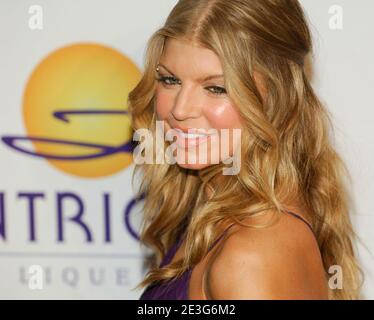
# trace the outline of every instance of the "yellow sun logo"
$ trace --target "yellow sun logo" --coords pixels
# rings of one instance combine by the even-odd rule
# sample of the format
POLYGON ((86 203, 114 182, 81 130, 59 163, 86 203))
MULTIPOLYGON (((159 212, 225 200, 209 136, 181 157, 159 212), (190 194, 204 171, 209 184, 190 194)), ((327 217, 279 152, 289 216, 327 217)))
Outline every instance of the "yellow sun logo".
POLYGON ((31 74, 25 89, 23 103, 23 115, 27 134, 26 138, 4 137, 3 141, 17 150, 28 154, 45 158, 50 164, 62 171, 76 176, 92 178, 106 176, 116 173, 132 164, 132 131, 126 103, 128 94, 136 85, 141 77, 141 73, 135 64, 120 52, 106 46, 90 44, 75 44, 56 50, 43 59, 31 74), (32 141, 33 151, 26 150, 16 146, 15 141, 21 139, 32 141))

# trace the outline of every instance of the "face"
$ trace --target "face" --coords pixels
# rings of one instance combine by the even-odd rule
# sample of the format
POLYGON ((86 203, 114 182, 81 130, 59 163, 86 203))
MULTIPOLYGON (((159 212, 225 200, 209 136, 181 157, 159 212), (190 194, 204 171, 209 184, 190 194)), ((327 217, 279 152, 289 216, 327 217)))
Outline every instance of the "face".
POLYGON ((177 138, 176 143, 172 142, 176 147, 172 154, 179 166, 189 169, 200 169, 222 161, 232 156, 238 147, 240 140, 238 133, 242 127, 240 115, 228 96, 225 88, 222 67, 218 56, 211 50, 195 46, 183 41, 174 39, 167 39, 163 53, 158 65, 155 108, 156 119, 163 122, 163 129, 165 134, 170 133, 177 138), (223 153, 222 148, 226 149, 223 153))

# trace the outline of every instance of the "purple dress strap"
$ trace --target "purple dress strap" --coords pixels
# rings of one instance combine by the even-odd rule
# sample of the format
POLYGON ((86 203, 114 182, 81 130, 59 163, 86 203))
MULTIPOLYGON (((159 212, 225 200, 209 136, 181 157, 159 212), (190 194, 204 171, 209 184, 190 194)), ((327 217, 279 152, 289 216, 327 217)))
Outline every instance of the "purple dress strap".
POLYGON ((314 232, 313 228, 312 228, 311 224, 302 217, 299 215, 295 213, 290 211, 285 211, 288 213, 304 222, 309 228, 312 232, 314 236, 315 235, 314 232))
MULTIPOLYGON (((178 278, 159 284, 155 283, 147 287, 141 295, 140 300, 188 300, 189 282, 193 268, 190 268, 185 272, 178 278)), ((179 237, 181 238, 171 247, 162 260, 159 267, 163 267, 171 262, 178 249, 183 241, 183 237, 179 237)), ((233 223, 223 231, 221 235, 212 243, 208 249, 208 252, 213 248, 226 233, 235 223, 233 223)))

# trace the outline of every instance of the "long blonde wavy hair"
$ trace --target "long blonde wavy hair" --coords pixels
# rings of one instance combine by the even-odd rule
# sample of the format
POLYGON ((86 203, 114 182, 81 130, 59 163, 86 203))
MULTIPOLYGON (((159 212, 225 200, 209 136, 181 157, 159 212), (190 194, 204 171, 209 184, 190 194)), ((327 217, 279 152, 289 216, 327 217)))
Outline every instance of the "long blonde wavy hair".
MULTIPOLYGON (((351 178, 345 164, 332 145, 333 128, 330 114, 316 95, 306 74, 305 62, 308 54, 313 52, 311 34, 302 8, 297 0, 180 0, 173 8, 164 25, 152 35, 147 45, 144 74, 141 80, 128 96, 128 103, 133 129, 148 128, 154 133, 156 127, 154 109, 156 84, 155 71, 168 38, 181 39, 213 51, 220 59, 224 73, 226 91, 244 120, 245 128, 242 133, 241 171, 237 175, 225 176, 220 183, 214 183, 222 174, 223 164, 215 164, 198 172, 165 163, 136 165, 133 178, 139 173, 141 177, 137 198, 146 195, 143 205, 144 218, 140 238, 142 243, 153 249, 155 260, 145 278, 136 288, 176 278, 199 262, 206 254, 209 247, 218 235, 221 223, 234 221, 243 225, 242 220, 250 216, 258 215, 270 209, 280 214, 286 210, 285 203, 295 197, 309 209, 307 217, 315 233, 321 253, 326 274, 326 281, 332 275, 328 272, 331 265, 340 265, 343 271, 343 289, 329 289, 329 299, 359 299, 362 273, 355 256, 354 240, 357 236, 352 227, 349 215, 350 200, 347 185, 351 178), (176 242, 181 233, 185 233, 186 245, 183 258, 159 269, 159 264, 169 248, 176 242), (266 88, 266 99, 262 96, 254 78, 254 72, 260 75, 266 88), (206 187, 214 191, 209 199, 205 194, 206 187)), ((265 227, 245 224, 249 227, 265 227)))

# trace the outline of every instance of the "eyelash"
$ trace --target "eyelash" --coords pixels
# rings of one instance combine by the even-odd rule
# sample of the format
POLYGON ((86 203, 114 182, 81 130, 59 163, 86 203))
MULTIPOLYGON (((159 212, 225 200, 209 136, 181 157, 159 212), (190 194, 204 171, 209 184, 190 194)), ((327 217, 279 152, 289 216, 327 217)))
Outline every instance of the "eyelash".
MULTIPOLYGON (((157 81, 162 83, 167 86, 171 86, 175 84, 166 83, 167 80, 176 81, 178 80, 174 77, 168 76, 162 76, 160 77, 156 77, 156 79, 157 81)), ((225 89, 225 88, 217 86, 209 86, 211 87, 206 87, 207 89, 212 88, 218 89, 222 91, 217 92, 213 92, 209 90, 209 92, 213 94, 219 96, 217 95, 222 95, 227 93, 225 89)))

